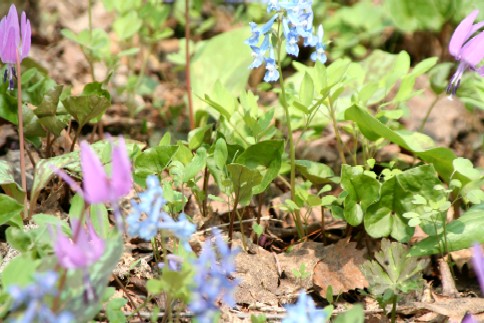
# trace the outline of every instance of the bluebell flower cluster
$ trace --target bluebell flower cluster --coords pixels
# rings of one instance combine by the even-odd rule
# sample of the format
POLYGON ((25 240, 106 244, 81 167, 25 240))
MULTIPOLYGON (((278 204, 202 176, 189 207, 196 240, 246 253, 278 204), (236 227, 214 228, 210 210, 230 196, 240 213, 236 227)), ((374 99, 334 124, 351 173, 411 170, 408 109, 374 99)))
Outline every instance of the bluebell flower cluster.
POLYGON ((298 42, 301 37, 304 41, 304 45, 315 49, 311 56, 312 61, 317 60, 324 64, 327 58, 325 54, 325 45, 323 41, 324 34, 322 25, 319 26, 317 34, 313 34, 313 23, 314 15, 312 9, 312 0, 269 0, 267 8, 267 12, 276 12, 268 22, 259 27, 255 22, 250 22, 251 32, 251 36, 245 41, 251 48, 254 60, 249 67, 252 69, 261 66, 264 62, 266 65, 266 73, 263 79, 268 82, 278 80, 280 76, 275 64, 274 49, 270 38, 272 37, 274 23, 279 19, 282 24, 283 34, 286 41, 286 51, 288 55, 298 56, 299 52, 298 42))
POLYGON ((170 232, 180 240, 184 244, 186 248, 189 248, 188 241, 189 237, 196 231, 196 226, 187 219, 185 214, 181 213, 176 221, 165 212, 163 211, 166 201, 163 196, 163 191, 158 178, 155 176, 149 176, 146 181, 147 189, 143 192, 139 194, 140 202, 131 201, 132 209, 126 220, 128 227, 128 233, 132 236, 138 236, 146 240, 150 240, 156 236, 159 230, 166 230, 170 232))
POLYGON ((43 273, 38 273, 34 274, 34 281, 32 284, 22 288, 18 286, 14 285, 8 287, 8 292, 13 301, 11 308, 10 307, 11 312, 23 312, 18 317, 10 322, 28 323, 31 322, 62 323, 75 322, 74 318, 72 314, 67 312, 62 312, 57 314, 52 312, 48 305, 44 301, 45 297, 53 296, 57 296, 57 285, 58 275, 54 272, 47 272, 43 273))
POLYGON ((326 322, 327 316, 325 312, 321 311, 317 311, 314 302, 311 298, 307 296, 303 289, 300 294, 296 303, 292 305, 289 305, 286 307, 287 311, 286 317, 282 321, 282 323, 321 323, 326 322))
POLYGON ((192 290, 192 298, 189 307, 190 311, 194 313, 199 323, 212 322, 218 310, 216 302, 220 301, 229 306, 234 306, 235 302, 233 294, 238 281, 230 277, 231 273, 235 272, 235 267, 234 260, 237 250, 230 250, 218 230, 214 230, 213 243, 209 238, 205 241, 200 254, 193 264, 195 272, 194 281, 194 287, 192 290))

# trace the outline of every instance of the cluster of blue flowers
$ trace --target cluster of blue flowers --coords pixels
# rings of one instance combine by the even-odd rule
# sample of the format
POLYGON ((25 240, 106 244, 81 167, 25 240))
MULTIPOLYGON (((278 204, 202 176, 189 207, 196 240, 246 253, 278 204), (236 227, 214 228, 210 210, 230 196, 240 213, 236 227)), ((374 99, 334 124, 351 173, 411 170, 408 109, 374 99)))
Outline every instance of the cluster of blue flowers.
POLYGON ((216 302, 220 300, 224 303, 230 306, 234 306, 235 302, 233 294, 234 290, 238 283, 236 280, 229 277, 231 273, 235 272, 235 268, 234 259, 237 251, 229 249, 218 230, 214 230, 213 242, 209 239, 206 240, 199 256, 193 263, 195 272, 194 281, 195 286, 192 292, 192 298, 189 307, 190 311, 194 313, 200 323, 213 322, 214 317, 218 310, 216 302))
POLYGON ((254 60, 249 68, 255 68, 265 63, 266 69, 264 80, 268 82, 278 80, 280 76, 277 69, 271 37, 274 23, 276 20, 281 19, 284 37, 286 41, 286 51, 288 55, 298 56, 299 52, 298 42, 301 37, 305 46, 311 47, 315 49, 311 56, 312 61, 318 60, 323 64, 326 62, 325 47, 323 40, 324 33, 321 24, 318 28, 317 36, 313 32, 313 21, 314 15, 312 9, 312 0, 270 0, 268 4, 267 12, 277 12, 269 21, 260 27, 255 22, 250 22, 251 31, 251 35, 245 42, 251 47, 254 60), (260 41, 262 36, 262 42, 260 41))
POLYGON ((181 213, 176 221, 165 212, 163 210, 163 206, 167 203, 163 196, 163 191, 160 185, 159 179, 155 176, 149 176, 146 181, 147 187, 145 191, 139 194, 140 202, 132 201, 132 210, 126 220, 128 227, 128 233, 132 236, 138 236, 146 240, 150 240, 156 236, 159 230, 166 230, 170 232, 179 239, 182 244, 188 249, 189 248, 188 241, 189 237, 196 231, 196 226, 187 219, 185 214, 181 213), (141 220, 145 215, 145 219, 141 220))
POLYGON ((73 315, 67 312, 62 312, 56 315, 44 302, 45 297, 57 295, 57 286, 58 275, 54 272, 47 272, 43 273, 38 273, 34 274, 34 283, 23 288, 15 285, 8 287, 8 292, 12 299, 13 303, 10 310, 14 312, 22 309, 23 315, 11 322, 20 322, 25 323, 32 322, 63 323, 74 322, 74 318, 73 315))
POLYGON ((297 302, 293 305, 289 305, 286 307, 287 311, 286 317, 282 321, 282 323, 321 323, 326 322, 327 316, 325 312, 321 311, 317 311, 314 302, 311 298, 307 296, 304 290, 302 290, 299 295, 297 302))

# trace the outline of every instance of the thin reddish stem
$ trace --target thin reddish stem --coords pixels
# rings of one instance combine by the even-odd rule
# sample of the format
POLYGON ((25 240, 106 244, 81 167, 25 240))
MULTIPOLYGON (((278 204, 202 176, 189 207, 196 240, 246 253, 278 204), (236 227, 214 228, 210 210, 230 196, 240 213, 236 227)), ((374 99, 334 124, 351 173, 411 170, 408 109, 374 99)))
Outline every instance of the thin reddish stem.
POLYGON ((189 42, 191 37, 190 30, 189 4, 190 0, 185 0, 185 65, 186 63, 185 70, 185 74, 188 104, 189 120, 190 130, 193 130, 195 128, 195 124, 193 106, 192 96, 191 81, 190 64, 191 60, 189 42))
POLYGON ((20 57, 19 57, 18 48, 16 51, 16 57, 17 81, 17 96, 18 118, 19 146, 20 146, 20 160, 21 180, 22 188, 25 193, 23 204, 24 204, 23 219, 26 220, 28 219, 28 212, 27 207, 28 203, 27 196, 26 168, 25 161, 25 144, 23 124, 22 99, 21 74, 20 57))

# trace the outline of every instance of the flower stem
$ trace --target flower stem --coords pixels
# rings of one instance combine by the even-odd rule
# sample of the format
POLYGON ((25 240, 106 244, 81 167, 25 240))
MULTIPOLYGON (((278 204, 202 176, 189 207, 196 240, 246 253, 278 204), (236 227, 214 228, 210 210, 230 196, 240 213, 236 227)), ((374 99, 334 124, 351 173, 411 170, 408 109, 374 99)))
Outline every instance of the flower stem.
POLYGON ((23 220, 28 220, 28 212, 27 207, 28 203, 27 196, 26 170, 25 159, 25 142, 23 124, 22 98, 21 73, 20 59, 18 49, 16 51, 16 66, 18 78, 17 81, 17 97, 18 119, 19 145, 20 147, 20 161, 21 179, 22 189, 25 193, 23 203, 24 207, 23 212, 23 220))
POLYGON ((428 109, 424 118, 421 123, 420 127, 419 127, 418 131, 421 132, 424 130, 425 125, 427 122, 430 115, 432 111, 436 105, 436 104, 440 98, 440 94, 439 96, 438 94, 428 109))
POLYGON ((191 37, 190 32, 190 25, 189 4, 190 0, 185 0, 185 78, 187 94, 188 103, 189 121, 189 126, 192 131, 195 127, 195 125, 192 96, 191 81, 190 63, 191 63, 189 42, 191 37))
MULTIPOLYGON (((281 53, 282 43, 282 39, 280 36, 280 31, 281 21, 278 22, 277 33, 278 40, 277 45, 277 66, 279 73, 279 81, 281 90, 281 94, 280 98, 281 104, 284 110, 285 116, 288 135, 289 147, 290 164, 291 168, 290 175, 291 200, 295 202, 295 148, 290 116, 289 112, 289 108, 287 102, 283 76, 282 71, 281 53)), ((303 229, 301 216, 299 210, 295 210, 294 213, 296 228, 299 236, 301 239, 304 235, 304 229, 303 229)))

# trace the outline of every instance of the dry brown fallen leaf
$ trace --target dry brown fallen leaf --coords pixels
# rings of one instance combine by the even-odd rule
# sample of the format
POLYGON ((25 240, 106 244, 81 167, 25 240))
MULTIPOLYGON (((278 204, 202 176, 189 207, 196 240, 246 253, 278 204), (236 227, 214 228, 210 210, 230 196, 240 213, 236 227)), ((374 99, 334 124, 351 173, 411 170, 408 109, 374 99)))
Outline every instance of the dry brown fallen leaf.
POLYGON ((239 253, 236 258, 237 271, 235 275, 241 282, 235 293, 236 302, 252 305, 256 303, 263 303, 271 305, 284 304, 293 300, 301 289, 307 290, 316 289, 322 297, 326 297, 327 286, 331 285, 335 295, 352 289, 368 287, 368 283, 358 267, 365 261, 364 256, 365 250, 356 250, 356 243, 347 243, 342 240, 335 245, 325 246, 321 243, 307 242, 297 245, 289 252, 281 254, 271 253, 259 247, 256 254, 239 253), (301 267, 306 274, 300 277, 301 267))
POLYGON ((321 297, 326 297, 327 288, 331 285, 334 295, 338 295, 344 292, 355 289, 368 287, 368 282, 359 268, 365 260, 364 255, 367 251, 356 249, 356 243, 353 242, 347 243, 343 240, 339 240, 336 244, 325 247, 323 254, 316 266, 314 267, 313 282, 321 297))

